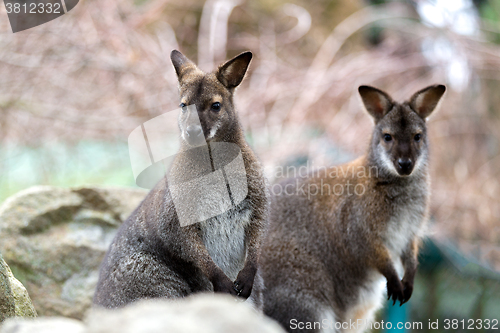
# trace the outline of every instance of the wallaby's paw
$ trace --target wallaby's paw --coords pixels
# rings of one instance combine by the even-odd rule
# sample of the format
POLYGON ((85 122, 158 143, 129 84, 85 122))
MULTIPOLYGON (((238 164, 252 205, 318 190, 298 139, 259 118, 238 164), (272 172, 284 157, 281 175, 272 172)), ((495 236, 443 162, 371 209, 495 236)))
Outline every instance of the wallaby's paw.
POLYGON ((239 273, 235 282, 234 283, 235 288, 238 290, 238 296, 244 298, 248 298, 252 292, 254 280, 256 272, 256 269, 251 266, 245 266, 239 273))
POLYGON ((409 300, 412 294, 413 290, 413 282, 411 282, 403 280, 402 282, 404 290, 403 289, 404 295, 403 300, 400 305, 400 306, 405 303, 409 300))
POLYGON ((223 293, 227 293, 236 296, 238 296, 238 291, 235 287, 232 281, 225 275, 220 275, 212 281, 214 292, 223 293))
POLYGON ((393 306, 399 299, 401 305, 403 304, 404 296, 404 288, 402 283, 399 279, 399 278, 395 277, 394 279, 388 280, 387 285, 388 296, 388 300, 392 298, 393 302, 393 306))

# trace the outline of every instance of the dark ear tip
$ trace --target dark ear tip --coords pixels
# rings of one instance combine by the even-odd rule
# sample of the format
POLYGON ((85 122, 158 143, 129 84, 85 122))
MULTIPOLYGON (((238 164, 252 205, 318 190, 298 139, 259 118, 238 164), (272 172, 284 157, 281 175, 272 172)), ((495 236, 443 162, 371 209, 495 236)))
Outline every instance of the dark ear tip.
POLYGON ((242 53, 238 56, 242 57, 247 58, 249 62, 253 57, 253 53, 251 51, 247 51, 242 53))
POLYGON ((358 92, 361 93, 365 92, 370 91, 376 90, 376 88, 366 85, 362 85, 358 87, 358 92))
POLYGON ((445 85, 439 84, 440 85, 436 85, 437 90, 438 88, 443 94, 446 90, 447 89, 445 85))
POLYGON ((181 55, 183 54, 179 51, 175 49, 173 51, 172 49, 170 56, 172 60, 173 58, 181 55))

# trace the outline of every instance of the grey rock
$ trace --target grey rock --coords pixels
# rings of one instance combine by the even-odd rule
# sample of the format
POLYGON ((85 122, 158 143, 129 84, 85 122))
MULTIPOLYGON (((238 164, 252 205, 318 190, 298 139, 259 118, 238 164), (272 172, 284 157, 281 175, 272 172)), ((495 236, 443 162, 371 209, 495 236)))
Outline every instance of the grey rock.
POLYGON ((83 318, 85 311, 90 307, 97 279, 99 266, 110 243, 118 227, 138 205, 148 192, 144 190, 129 188, 63 188, 39 186, 21 192, 7 199, 0 207, 0 251, 17 278, 23 282, 31 297, 39 315, 61 316, 79 319, 83 318))
POLYGON ((6 320, 0 328, 0 333, 84 333, 85 331, 84 325, 79 321, 74 319, 59 317, 42 317, 37 319, 13 318, 6 320))
POLYGON ((187 298, 172 300, 144 300, 130 305, 124 308, 116 310, 94 309, 90 312, 86 320, 88 333, 196 333, 200 332, 209 333, 252 333, 256 332, 263 333, 284 333, 280 325, 255 310, 250 306, 231 296, 214 294, 198 294, 187 298))
POLYGON ((0 253, 0 323, 9 317, 35 317, 37 314, 30 298, 25 288, 13 275, 9 267, 4 260, 0 253))
POLYGON ((285 331, 276 323, 240 300, 227 295, 209 294, 199 294, 181 299, 169 300, 163 299, 143 300, 123 308, 112 310, 95 308, 88 312, 83 322, 74 319, 54 317, 42 317, 32 320, 13 318, 7 319, 0 328, 0 333, 140 333, 196 333, 200 332, 209 333, 284 333, 285 331))

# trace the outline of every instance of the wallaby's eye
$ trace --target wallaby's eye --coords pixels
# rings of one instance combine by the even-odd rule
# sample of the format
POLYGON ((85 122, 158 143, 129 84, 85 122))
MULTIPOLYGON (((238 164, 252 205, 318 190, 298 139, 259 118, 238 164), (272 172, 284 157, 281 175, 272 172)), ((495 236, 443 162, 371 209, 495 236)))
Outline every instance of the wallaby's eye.
POLYGON ((421 139, 421 134, 417 134, 414 136, 414 140, 417 142, 419 142, 421 139))
POLYGON ((221 107, 221 104, 218 102, 214 103, 213 103, 211 107, 211 110, 216 112, 220 111, 221 107))
POLYGON ((392 136, 389 134, 384 134, 384 139, 387 143, 388 142, 392 141, 392 136))
POLYGON ((180 106, 183 113, 185 113, 187 111, 186 104, 184 103, 182 103, 178 106, 180 106))

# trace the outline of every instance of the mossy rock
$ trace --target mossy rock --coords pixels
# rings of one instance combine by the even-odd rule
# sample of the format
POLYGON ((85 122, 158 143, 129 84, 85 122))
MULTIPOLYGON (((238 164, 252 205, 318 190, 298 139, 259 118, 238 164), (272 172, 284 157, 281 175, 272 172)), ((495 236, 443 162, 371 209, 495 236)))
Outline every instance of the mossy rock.
POLYGON ((99 266, 119 226, 138 205, 147 194, 145 190, 130 188, 61 188, 46 186, 38 186, 21 192, 7 199, 0 207, 0 250, 15 275, 26 287, 40 316, 61 316, 79 319, 83 318, 85 311, 90 307, 98 275, 99 266))
POLYGON ((0 323, 9 317, 36 317, 37 313, 27 292, 24 286, 15 278, 6 262, 4 260, 0 253, 0 323))

